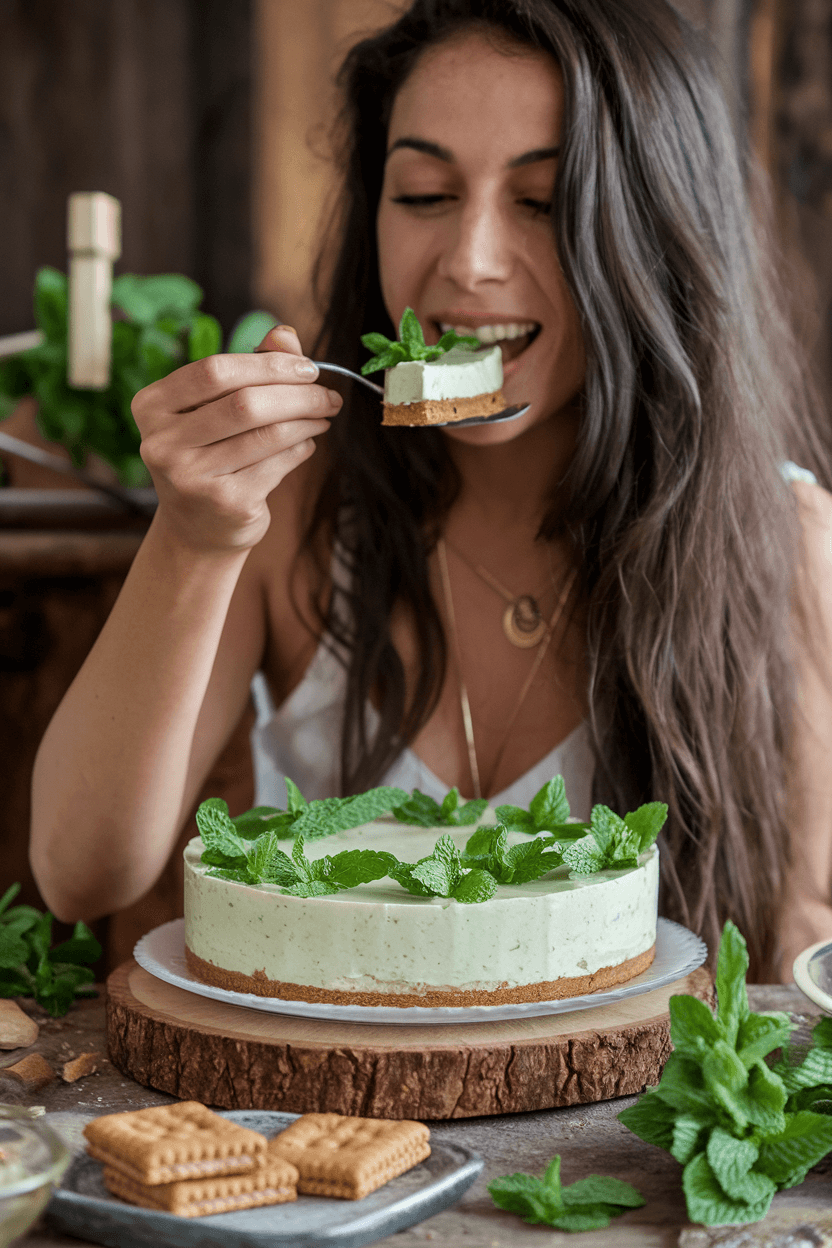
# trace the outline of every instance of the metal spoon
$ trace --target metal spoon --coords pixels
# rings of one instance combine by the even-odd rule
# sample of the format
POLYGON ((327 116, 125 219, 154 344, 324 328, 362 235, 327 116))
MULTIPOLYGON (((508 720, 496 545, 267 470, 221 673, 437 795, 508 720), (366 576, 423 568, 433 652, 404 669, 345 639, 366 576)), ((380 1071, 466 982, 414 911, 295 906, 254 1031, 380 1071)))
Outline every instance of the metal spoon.
MULTIPOLYGON (((466 418, 457 421, 433 422, 423 427, 436 428, 443 427, 447 425, 456 427, 498 423, 514 419, 526 413, 529 408, 529 403, 521 406, 512 406, 505 408, 498 412, 487 416, 466 418)), ((377 395, 382 397, 384 392, 383 388, 362 375, 341 366, 326 362, 314 361, 319 370, 328 371, 347 377, 360 383, 377 395)))

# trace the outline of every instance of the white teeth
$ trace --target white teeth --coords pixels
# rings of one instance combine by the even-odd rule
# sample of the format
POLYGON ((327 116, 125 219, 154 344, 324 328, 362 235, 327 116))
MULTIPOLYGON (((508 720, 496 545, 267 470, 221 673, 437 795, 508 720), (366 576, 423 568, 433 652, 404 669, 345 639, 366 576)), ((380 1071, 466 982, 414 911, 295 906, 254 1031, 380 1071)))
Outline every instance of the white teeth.
POLYGON ((537 327, 536 322, 513 322, 502 324, 493 324, 474 327, 444 323, 440 323, 440 329, 443 334, 452 329, 460 336, 476 336, 483 344, 492 344, 499 341, 516 339, 534 331, 537 327))

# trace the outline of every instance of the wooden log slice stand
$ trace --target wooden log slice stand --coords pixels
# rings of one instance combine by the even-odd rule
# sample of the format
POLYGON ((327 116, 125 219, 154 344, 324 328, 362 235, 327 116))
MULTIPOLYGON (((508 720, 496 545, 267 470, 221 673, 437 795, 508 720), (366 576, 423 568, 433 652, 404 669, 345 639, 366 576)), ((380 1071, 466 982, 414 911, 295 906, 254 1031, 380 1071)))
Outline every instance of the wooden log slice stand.
POLYGON ((438 1120, 539 1110, 632 1095, 657 1082, 671 1048, 668 1000, 675 993, 690 993, 710 1001, 713 981, 704 967, 671 985, 611 1005, 547 1017, 441 1026, 384 1026, 282 1016, 204 998, 156 979, 131 959, 111 974, 107 986, 107 1027, 109 1055, 115 1067, 144 1085, 183 1098, 225 1108, 255 1108, 296 1112, 335 1112, 357 1116, 438 1120))

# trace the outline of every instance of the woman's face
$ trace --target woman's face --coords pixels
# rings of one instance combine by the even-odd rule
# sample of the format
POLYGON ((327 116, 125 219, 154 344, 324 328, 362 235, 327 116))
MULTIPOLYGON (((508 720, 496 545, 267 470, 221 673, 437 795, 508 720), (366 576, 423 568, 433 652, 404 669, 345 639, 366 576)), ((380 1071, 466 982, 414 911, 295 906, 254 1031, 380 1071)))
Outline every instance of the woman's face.
POLYGON ((391 115, 385 176, 377 222, 382 286, 386 305, 395 325, 407 305, 414 309, 431 343, 450 327, 502 347, 507 403, 531 403, 527 415, 505 424, 444 430, 457 440, 482 444, 504 443, 562 411, 582 388, 585 371, 585 356, 578 315, 559 265, 548 208, 551 203, 562 124, 563 92, 560 70, 550 55, 520 47, 503 50, 475 31, 426 50, 397 95, 391 115))

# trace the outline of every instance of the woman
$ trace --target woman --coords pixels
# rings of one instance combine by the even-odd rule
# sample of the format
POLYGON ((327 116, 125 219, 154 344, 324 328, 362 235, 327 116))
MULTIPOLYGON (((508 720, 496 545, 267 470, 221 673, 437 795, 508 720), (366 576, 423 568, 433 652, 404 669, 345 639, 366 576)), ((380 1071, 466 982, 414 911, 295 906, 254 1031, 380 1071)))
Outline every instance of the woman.
POLYGON ((713 948, 726 916, 746 932, 758 977, 789 976, 794 953, 831 933, 832 789, 825 760, 832 745, 830 498, 818 485, 786 483, 779 468, 791 459, 828 481, 827 458, 752 226, 727 118, 697 38, 662 0, 418 0, 395 25, 353 50, 345 64, 345 183, 338 252, 319 350, 354 369, 366 358, 359 334, 393 329, 406 305, 414 308, 431 342, 449 325, 502 342, 508 403, 530 403, 527 415, 505 424, 461 429, 381 429, 377 401, 330 393, 289 328, 272 331, 255 356, 218 357, 187 366, 138 394, 134 407, 160 507, 106 628, 48 729, 35 768, 32 860, 45 898, 62 919, 124 907, 154 883, 206 773, 244 709, 252 676, 261 669, 277 709, 255 739, 263 781, 286 757, 314 761, 325 794, 420 772, 436 785, 524 799, 562 762, 576 814, 596 799, 623 810, 654 797, 670 805, 663 855, 664 911, 702 932, 713 948), (546 621, 539 646, 516 647, 503 629, 505 600, 532 597, 524 627, 546 621))

